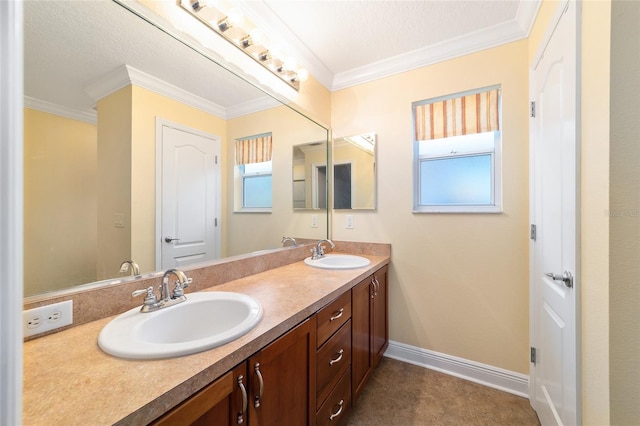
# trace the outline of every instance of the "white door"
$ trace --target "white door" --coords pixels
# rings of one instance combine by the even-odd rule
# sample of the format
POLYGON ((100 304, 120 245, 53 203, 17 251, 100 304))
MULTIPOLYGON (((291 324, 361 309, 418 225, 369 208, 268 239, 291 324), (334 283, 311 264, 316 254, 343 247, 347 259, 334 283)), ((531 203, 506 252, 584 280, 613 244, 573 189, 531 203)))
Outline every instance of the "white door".
POLYGON ((160 166, 159 207, 158 221, 160 225, 158 244, 161 262, 160 269, 171 268, 218 258, 220 241, 219 218, 221 197, 220 182, 220 166, 217 160, 220 154, 220 142, 219 138, 162 120, 158 124, 162 155, 159 160, 160 166))
POLYGON ((536 359, 531 365, 530 387, 531 401, 543 425, 574 425, 579 423, 577 336, 576 286, 580 285, 576 277, 577 267, 577 206, 576 202, 577 182, 577 109, 576 92, 578 83, 576 63, 577 47, 577 6, 575 1, 561 3, 555 16, 559 19, 551 24, 550 37, 534 60, 531 76, 531 92, 535 106, 535 116, 531 120, 531 210, 532 222, 536 227, 536 239, 531 242, 531 337, 536 359))

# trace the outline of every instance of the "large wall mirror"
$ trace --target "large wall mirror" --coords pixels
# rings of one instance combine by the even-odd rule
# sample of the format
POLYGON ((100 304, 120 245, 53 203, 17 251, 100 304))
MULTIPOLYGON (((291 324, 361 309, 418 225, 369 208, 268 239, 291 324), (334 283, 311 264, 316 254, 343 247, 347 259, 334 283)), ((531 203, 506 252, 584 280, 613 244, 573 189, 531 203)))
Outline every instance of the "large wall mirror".
POLYGON ((162 244, 179 247, 181 240, 193 239, 188 232, 174 228, 171 234, 160 226, 168 181, 182 183, 172 208, 196 225, 201 218, 193 212, 213 208, 216 235, 213 259, 280 247, 280 239, 285 235, 313 239, 328 238, 328 210, 293 211, 294 195, 291 193, 292 146, 321 142, 326 162, 328 130, 203 55, 202 46, 191 46, 170 30, 164 30, 110 0, 88 2, 24 2, 25 33, 25 296, 44 297, 43 295, 89 283, 113 282, 114 279, 128 279, 132 269, 120 268, 123 261, 132 259, 139 265, 141 275, 146 275, 159 269, 162 244), (252 135, 270 134, 272 138, 272 210, 252 213, 234 211, 235 141, 252 135), (217 175, 206 183, 198 178, 210 173, 188 164, 198 164, 200 139, 211 145, 211 166, 217 175), (165 179, 160 145, 164 152, 173 152, 176 158, 173 181, 165 179), (164 151, 173 133, 182 132, 195 140, 186 144, 190 150, 179 151, 184 143, 172 144, 174 151, 164 151), (196 189, 213 195, 212 203, 198 203, 199 196, 184 194, 196 189))

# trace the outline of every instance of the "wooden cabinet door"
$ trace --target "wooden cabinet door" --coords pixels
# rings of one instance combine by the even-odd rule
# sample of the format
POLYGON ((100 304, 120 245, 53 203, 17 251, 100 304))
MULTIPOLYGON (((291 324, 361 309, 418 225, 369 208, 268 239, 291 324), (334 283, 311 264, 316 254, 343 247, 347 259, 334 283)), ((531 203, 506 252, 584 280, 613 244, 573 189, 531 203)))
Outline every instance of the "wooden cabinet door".
POLYGON ((229 372, 204 388, 197 393, 151 424, 155 426, 183 426, 228 425, 237 424, 231 422, 231 407, 232 396, 234 389, 233 372, 229 372))
POLYGON ((373 369, 377 365, 384 352, 388 346, 388 288, 387 284, 388 268, 384 267, 375 273, 373 277, 374 281, 374 293, 372 313, 373 318, 372 321, 373 325, 372 330, 372 341, 373 369))
POLYGON ((352 391, 353 395, 352 400, 355 401, 368 377, 372 368, 371 343, 372 324, 371 319, 372 315, 371 311, 372 305, 373 289, 370 276, 352 288, 352 391))
POLYGON ((297 426, 311 424, 315 414, 315 379, 316 328, 314 321, 306 320, 271 344, 249 359, 248 370, 250 381, 249 420, 251 426, 297 426))

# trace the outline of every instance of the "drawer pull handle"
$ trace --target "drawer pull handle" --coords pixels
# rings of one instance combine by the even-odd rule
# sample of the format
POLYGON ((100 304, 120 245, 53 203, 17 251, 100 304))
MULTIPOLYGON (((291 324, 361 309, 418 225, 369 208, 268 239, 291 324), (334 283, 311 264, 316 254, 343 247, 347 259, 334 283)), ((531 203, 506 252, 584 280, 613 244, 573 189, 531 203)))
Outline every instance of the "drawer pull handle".
POLYGON ((342 349, 340 349, 337 354, 339 355, 336 358, 332 359, 329 361, 329 365, 331 366, 336 363, 340 362, 343 356, 344 350, 342 349))
POLYGON ((237 380, 237 382, 242 394, 242 411, 239 412, 237 418, 237 424, 243 424, 244 422, 244 416, 247 410, 248 406, 247 392, 243 382, 244 376, 240 375, 237 380))
POLYGON ((255 397, 254 404, 255 408, 259 408, 260 406, 261 399, 263 395, 264 385, 264 383, 262 375, 260 371, 260 364, 256 363, 254 367, 254 369, 259 381, 259 394, 255 397))
POLYGON ((331 322, 342 317, 344 312, 344 308, 341 308, 340 310, 335 313, 335 314, 330 317, 329 321, 331 322))
POLYGON ((340 400, 339 404, 338 402, 339 408, 337 411, 337 412, 331 414, 329 418, 329 421, 333 421, 332 420, 340 415, 343 409, 344 400, 340 400))

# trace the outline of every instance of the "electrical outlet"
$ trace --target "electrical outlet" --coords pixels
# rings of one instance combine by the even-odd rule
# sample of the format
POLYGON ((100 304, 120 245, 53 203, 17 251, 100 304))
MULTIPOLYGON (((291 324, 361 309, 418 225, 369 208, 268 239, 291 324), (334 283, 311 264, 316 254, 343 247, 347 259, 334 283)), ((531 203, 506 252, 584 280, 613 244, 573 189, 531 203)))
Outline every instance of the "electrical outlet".
POLYGON ((318 215, 316 214, 312 214, 311 217, 311 227, 313 228, 317 228, 318 226, 318 215))
POLYGON ((348 229, 354 229, 354 219, 353 215, 346 215, 345 228, 348 229))
POLYGON ((23 311, 23 333, 24 337, 28 337, 48 331, 63 327, 72 324, 73 320, 73 302, 70 300, 23 311))

